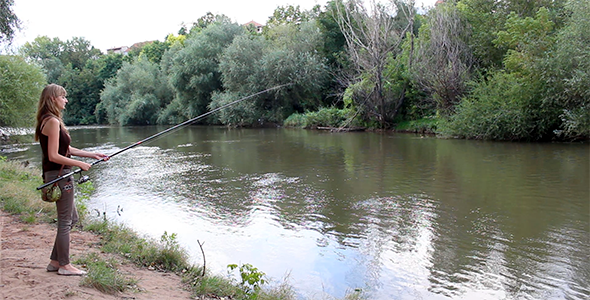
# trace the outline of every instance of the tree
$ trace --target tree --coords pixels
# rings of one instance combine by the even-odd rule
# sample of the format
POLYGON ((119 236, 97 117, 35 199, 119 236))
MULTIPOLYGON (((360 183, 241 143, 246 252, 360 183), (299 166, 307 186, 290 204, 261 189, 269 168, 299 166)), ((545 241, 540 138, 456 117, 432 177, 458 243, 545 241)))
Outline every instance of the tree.
POLYGON ((41 69, 35 65, 29 64, 21 57, 17 56, 6 56, 2 55, 0 58, 0 126, 21 127, 34 127, 36 106, 42 90, 45 85, 45 79, 41 69))
POLYGON ((166 42, 154 41, 154 42, 147 44, 143 46, 139 55, 140 58, 144 58, 144 57, 149 60, 149 61, 157 64, 161 61, 162 57, 162 56, 169 47, 169 44, 166 42))
POLYGON ((298 25, 309 21, 315 17, 318 13, 319 7, 314 8, 314 10, 308 11, 302 11, 299 5, 295 6, 291 5, 285 6, 280 6, 276 8, 272 16, 268 20, 266 25, 266 29, 270 29, 277 26, 289 24, 294 24, 298 25))
POLYGON ((86 40, 85 38, 79 37, 73 37, 72 39, 67 41, 63 43, 63 47, 59 56, 58 57, 62 62, 65 65, 71 64, 71 67, 75 69, 80 70, 84 69, 88 60, 93 59, 99 58, 102 54, 100 50, 91 45, 90 41, 86 40))
POLYGON ((20 55, 24 56, 28 60, 36 63, 42 67, 49 83, 57 83, 59 78, 64 70, 64 65, 60 58, 62 51, 65 47, 64 43, 58 38, 51 39, 46 36, 39 36, 34 39, 34 41, 25 43, 19 50, 20 55))
POLYGON ((48 82, 53 83, 58 83, 60 75, 68 68, 80 71, 85 67, 86 63, 89 59, 96 59, 100 57, 102 53, 83 38, 75 36, 72 40, 62 41, 58 38, 50 38, 46 36, 39 36, 32 42, 25 43, 19 50, 20 54, 29 60, 37 63, 42 66, 48 76, 48 82))
POLYGON ((590 79, 590 33, 587 29, 590 25, 590 7, 586 1, 580 0, 569 0, 566 6, 570 19, 566 21, 566 25, 557 32, 555 46, 542 60, 539 69, 544 71, 539 72, 545 87, 543 104, 557 107, 559 111, 560 127, 554 132, 563 139, 590 138, 590 79))
POLYGON ((562 13, 564 4, 566 0, 537 0, 533 1, 523 0, 458 0, 457 7, 472 29, 472 33, 468 41, 466 41, 473 52, 475 63, 484 71, 492 71, 501 67, 503 58, 508 49, 503 47, 499 47, 493 42, 496 37, 497 32, 503 30, 507 19, 511 12, 522 18, 529 17, 534 17, 537 10, 541 7, 545 7, 551 11, 551 18, 554 23, 559 24, 561 23, 560 19, 564 18, 567 14, 562 13))
POLYGON ((170 81, 176 92, 174 101, 179 103, 176 107, 182 107, 181 111, 177 112, 185 119, 191 118, 205 112, 211 100, 211 93, 221 90, 221 72, 219 68, 219 57, 223 51, 233 40, 235 36, 243 32, 243 28, 235 23, 213 23, 200 32, 192 34, 186 39, 184 48, 176 51, 169 70, 170 81))
POLYGON ((11 9, 14 4, 14 0, 0 0, 0 43, 6 43, 10 44, 14 36, 15 30, 20 29, 20 21, 11 9))
POLYGON ((102 114, 106 112, 106 117, 110 124, 128 125, 143 125, 156 124, 160 113, 172 100, 173 94, 166 77, 162 75, 161 71, 158 65, 147 60, 140 60, 136 59, 133 63, 124 62, 122 68, 118 71, 117 76, 108 80, 101 95, 101 101, 97 108, 100 118, 103 118, 102 114))
POLYGON ((116 54, 104 56, 100 51, 92 46, 89 41, 76 36, 72 40, 62 41, 58 38, 50 38, 46 36, 39 36, 32 43, 28 42, 20 48, 20 53, 30 61, 34 62, 44 68, 48 83, 54 83, 64 86, 68 92, 69 103, 64 115, 64 121, 70 125, 87 124, 95 124, 98 120, 95 115, 96 106, 100 100, 100 93, 104 86, 105 80, 113 76, 122 63, 122 56, 116 54))
POLYGON ((347 43, 349 57, 356 70, 353 79, 351 88, 362 87, 353 91, 358 107, 364 111, 365 118, 378 120, 377 121, 383 129, 394 117, 388 114, 390 103, 384 89, 384 79, 383 74, 387 60, 390 55, 396 55, 401 49, 400 45, 406 32, 413 30, 414 10, 413 0, 407 4, 396 1, 387 5, 377 3, 369 0, 370 7, 365 7, 364 1, 352 0, 337 5, 339 25, 347 43), (354 84, 362 81, 366 82, 360 85, 354 84), (405 21, 400 24, 399 19, 405 21))
POLYGON ((462 18, 454 3, 442 3, 428 13, 428 21, 421 27, 416 52, 416 58, 412 67, 416 81, 427 93, 432 95, 437 108, 440 113, 447 116, 451 114, 455 106, 467 91, 467 85, 473 65, 472 52, 466 42, 470 35, 468 24, 462 18))
POLYGON ((215 15, 211 12, 207 12, 206 14, 200 17, 197 21, 192 23, 191 28, 187 28, 187 25, 183 23, 178 33, 180 35, 185 35, 196 34, 202 31, 202 30, 215 23, 231 23, 231 19, 227 16, 222 14, 215 15))
POLYGON ((287 116, 296 111, 300 112, 310 109, 317 109, 323 85, 326 77, 326 67, 323 59, 315 50, 321 42, 320 35, 315 22, 306 22, 302 24, 285 24, 271 28, 269 33, 275 40, 267 40, 264 36, 240 35, 224 51, 220 61, 224 91, 214 93, 210 107, 212 109, 264 90, 284 84, 292 84, 287 87, 262 94, 254 98, 232 106, 218 114, 221 123, 236 126, 250 126, 260 122, 268 122, 281 123, 287 116))
MULTIPOLYGON (((541 6, 533 17, 523 17, 514 12, 507 17, 504 29, 498 32, 494 43, 507 50, 503 60, 504 70, 488 72, 485 77, 474 81, 471 94, 465 97, 457 107, 456 114, 449 117, 448 123, 444 122, 440 128, 446 134, 472 138, 507 140, 547 140, 552 139, 561 122, 559 116, 561 112, 560 101, 552 101, 544 97, 550 84, 544 80, 546 74, 552 76, 557 74, 545 67, 542 63, 555 54, 555 26, 548 9, 541 6)), ((563 90, 552 90, 551 94, 566 92, 563 90)))
POLYGON ((341 6, 342 3, 338 1, 329 1, 325 7, 325 11, 321 11, 316 18, 320 31, 322 34, 323 47, 320 48, 323 54, 328 60, 328 64, 334 67, 339 68, 348 64, 345 56, 346 54, 346 39, 339 26, 337 18, 337 10, 336 5, 340 4, 341 6))

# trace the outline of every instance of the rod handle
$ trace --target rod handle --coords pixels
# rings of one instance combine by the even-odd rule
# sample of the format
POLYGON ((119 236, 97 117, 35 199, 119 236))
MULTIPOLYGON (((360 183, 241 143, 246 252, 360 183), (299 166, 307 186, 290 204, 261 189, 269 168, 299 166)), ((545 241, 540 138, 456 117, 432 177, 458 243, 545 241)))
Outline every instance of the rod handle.
POLYGON ((44 184, 36 188, 38 190, 53 184, 68 177, 73 175, 82 171, 82 169, 77 169, 79 170, 72 171, 66 174, 56 178, 55 179, 44 184))

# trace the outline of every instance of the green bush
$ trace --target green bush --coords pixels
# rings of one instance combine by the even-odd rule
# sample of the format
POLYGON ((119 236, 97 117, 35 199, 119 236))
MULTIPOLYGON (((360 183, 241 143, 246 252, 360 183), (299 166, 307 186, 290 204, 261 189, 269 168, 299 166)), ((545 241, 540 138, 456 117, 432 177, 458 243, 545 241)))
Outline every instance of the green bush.
POLYGON ((294 113, 288 117, 283 123, 284 126, 289 127, 296 127, 305 128, 307 125, 306 121, 307 121, 305 114, 298 113, 294 113))
POLYGON ((438 133, 444 136, 451 136, 472 139, 503 140, 538 140, 545 137, 557 120, 555 114, 548 112, 541 104, 540 98, 538 98, 535 87, 513 74, 497 72, 488 80, 483 80, 474 84, 473 91, 469 97, 463 99, 456 108, 455 114, 439 122, 438 127, 438 133))
POLYGON ((320 108, 318 111, 308 112, 304 114, 296 113, 289 116, 284 122, 284 126, 305 128, 326 127, 354 127, 362 125, 356 119, 354 110, 350 109, 340 109, 333 107, 329 108, 320 108))

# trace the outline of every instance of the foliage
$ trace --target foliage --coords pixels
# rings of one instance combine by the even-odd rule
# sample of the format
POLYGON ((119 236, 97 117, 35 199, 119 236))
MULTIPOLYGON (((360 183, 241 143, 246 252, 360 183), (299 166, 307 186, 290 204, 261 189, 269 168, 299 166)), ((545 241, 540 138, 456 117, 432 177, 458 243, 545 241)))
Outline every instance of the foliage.
POLYGON ((111 224, 106 220, 97 220, 85 226, 85 229, 102 235, 102 250, 106 252, 120 254, 139 265, 153 268, 164 271, 170 271, 177 272, 190 269, 186 252, 178 244, 175 234, 169 235, 165 232, 161 238, 160 242, 140 238, 135 232, 121 225, 115 225, 111 224))
POLYGON ((589 24, 590 8, 585 1, 572 0, 567 2, 567 10, 571 16, 563 28, 557 32, 555 46, 550 52, 550 55, 545 56, 540 63, 540 79, 544 84, 543 98, 545 105, 550 105, 561 111, 560 118, 562 125, 554 132, 557 136, 564 139, 585 138, 590 137, 590 89, 587 89, 590 85, 590 33, 587 29, 589 24))
POLYGON ((175 95, 180 110, 176 112, 185 119, 192 118, 205 112, 211 100, 212 93, 221 89, 221 72, 219 69, 219 57, 224 49, 231 43, 236 35, 240 34, 244 31, 239 25, 232 23, 214 23, 207 27, 201 31, 192 33, 185 41, 185 47, 176 52, 172 59, 172 63, 169 70, 170 82, 176 92, 175 95))
POLYGON ((149 43, 142 47, 139 56, 140 59, 146 59, 151 62, 158 64, 161 60, 162 56, 169 47, 169 45, 167 42, 153 41, 155 42, 149 43))
POLYGON ((227 16, 222 14, 215 15, 211 12, 207 12, 206 14, 202 16, 195 22, 193 22, 191 28, 187 28, 187 25, 183 23, 178 33, 180 35, 192 35, 197 34, 209 26, 216 23, 220 23, 227 24, 231 23, 231 19, 227 16))
POLYGON ((391 98, 384 89, 384 73, 387 60, 390 55, 396 55, 400 52, 402 41, 408 31, 413 32, 413 26, 416 10, 412 5, 407 5, 402 1, 396 1, 386 4, 371 2, 369 8, 361 1, 351 0, 344 3, 336 5, 338 23, 346 41, 348 52, 348 56, 354 68, 354 72, 349 78, 350 82, 349 87, 353 86, 360 81, 366 81, 361 85, 370 89, 354 90, 356 105, 362 113, 362 117, 367 120, 376 120, 381 128, 385 128, 394 116, 390 114, 391 98))
POLYGON ((177 44, 184 46, 184 42, 186 39, 186 35, 180 35, 176 36, 172 34, 169 34, 166 39, 166 43, 168 44, 168 49, 173 46, 177 44))
POLYGON ((2 56, 0 58, 0 126, 23 127, 33 127, 35 123, 35 117, 36 107, 41 91, 44 87, 45 79, 41 70, 37 67, 28 63, 20 57, 16 56, 2 56))
MULTIPOLYGON (((58 38, 50 38, 46 36, 38 36, 34 41, 25 43, 19 50, 21 54, 29 59, 38 63, 43 66, 46 71, 50 71, 51 64, 45 62, 58 59, 63 67, 68 66, 72 69, 82 70, 89 59, 99 58, 101 51, 93 47, 90 42, 80 37, 75 37, 70 40, 62 41, 58 38)), ((58 76, 52 77, 48 77, 48 81, 54 83, 58 80, 60 74, 55 74, 58 76)))
POLYGON ((272 88, 286 84, 290 85, 277 90, 268 92, 257 96, 251 100, 241 102, 222 111, 217 115, 220 122, 227 125, 250 126, 258 122, 268 122, 281 123, 286 117, 294 112, 317 107, 318 96, 326 77, 326 68, 323 60, 314 50, 320 42, 318 33, 314 23, 306 23, 300 25, 288 24, 272 28, 269 33, 273 40, 269 40, 262 36, 255 36, 244 34, 237 37, 232 44, 227 47, 220 59, 220 68, 222 72, 222 80, 225 90, 214 94, 209 108, 214 109, 241 98, 272 88))
POLYGON ((540 8, 535 18, 530 17, 522 18, 512 12, 506 22, 506 29, 498 32, 497 39, 493 41, 500 46, 506 47, 508 50, 504 58, 504 62, 505 70, 512 73, 518 73, 520 76, 531 77, 536 70, 532 69, 536 66, 536 60, 544 56, 545 52, 551 48, 553 44, 553 39, 551 33, 553 29, 553 23, 549 18, 549 11, 545 8, 540 8))
POLYGON ((291 5, 284 6, 280 6, 275 9, 272 16, 270 16, 268 20, 264 29, 264 33, 267 34, 269 30, 275 27, 288 24, 297 25, 302 24, 308 22, 313 19, 316 14, 317 16, 317 10, 320 8, 315 8, 311 11, 302 11, 299 5, 295 6, 291 5))
POLYGON ((384 75, 384 90, 390 99, 388 110, 391 117, 394 121, 401 119, 414 120, 433 115, 436 110, 436 105, 419 86, 413 72, 413 66, 415 59, 415 53, 414 48, 415 40, 415 36, 413 32, 407 32, 406 37, 402 45, 401 53, 395 56, 389 55, 385 68, 384 75))
POLYGON ((322 90, 323 99, 319 106, 329 106, 340 102, 342 91, 346 88, 343 84, 346 80, 347 74, 351 73, 351 62, 348 56, 346 46, 346 39, 340 28, 337 18, 337 10, 336 5, 342 5, 341 1, 328 1, 325 6, 324 10, 320 10, 315 20, 321 35, 320 40, 321 45, 318 47, 318 51, 325 59, 329 75, 325 85, 322 90))
POLYGON ((19 30, 21 22, 11 8, 14 4, 14 0, 0 0, 0 43, 6 42, 9 44, 11 43, 15 33, 15 30, 19 30))
POLYGON ((165 106, 172 101, 172 92, 165 77, 161 73, 159 66, 147 60, 137 60, 132 64, 124 62, 122 67, 117 74, 117 77, 110 80, 105 84, 105 88, 101 95, 101 103, 97 109, 105 112, 108 120, 110 124, 133 125, 141 125, 156 124, 159 115, 165 106))
POLYGON ((551 117, 546 119, 540 107, 539 99, 534 92, 537 87, 528 85, 525 79, 518 77, 514 74, 503 72, 496 72, 488 79, 474 83, 473 91, 471 95, 467 97, 457 106, 455 114, 439 123, 439 133, 448 136, 455 136, 474 139, 511 140, 539 140, 551 125, 551 117))
POLYGON ((251 299, 257 299, 262 285, 268 282, 265 278, 265 273, 260 271, 256 268, 250 264, 243 264, 239 266, 235 264, 230 264, 227 266, 230 271, 232 271, 239 268, 239 272, 241 280, 240 284, 243 288, 246 294, 251 299))
POLYGON ((348 108, 341 109, 334 107, 322 108, 316 111, 312 111, 301 114, 302 113, 295 113, 289 116, 284 122, 284 126, 293 127, 309 128, 326 127, 332 127, 336 128, 345 127, 358 127, 362 125, 359 120, 355 119, 356 115, 355 110, 348 108))
POLYGON ((307 122, 306 115, 302 113, 298 113, 296 112, 291 115, 285 119, 284 123, 283 121, 283 126, 288 127, 293 127, 306 128, 307 126, 307 122))
POLYGON ((417 42, 416 57, 414 64, 412 65, 414 80, 426 93, 430 94, 440 114, 447 115, 452 114, 455 106, 467 91, 466 84, 470 78, 473 64, 471 52, 465 41, 469 39, 470 34, 468 27, 453 2, 440 4, 434 9, 429 12, 428 21, 421 26, 417 42))
POLYGON ((473 52, 474 58, 478 66, 485 71, 501 68, 503 59, 508 49, 504 47, 499 47, 492 42, 497 38, 497 33, 505 29, 506 20, 512 12, 520 18, 533 17, 540 7, 548 8, 554 20, 563 16, 562 11, 564 3, 568 0, 543 0, 533 1, 511 0, 502 1, 488 0, 461 0, 457 2, 457 7, 469 24, 471 31, 470 39, 466 41, 473 52))
POLYGON ((68 92, 68 98, 69 102, 64 113, 64 121, 70 125, 87 124, 95 124, 98 120, 95 115, 96 106, 100 100, 100 92, 104 86, 104 81, 114 75, 115 69, 121 65, 121 57, 115 55, 102 58, 101 52, 83 38, 73 38, 72 40, 62 41, 58 38, 51 39, 46 36, 38 36, 32 43, 27 42, 20 50, 21 55, 25 56, 27 59, 40 65, 47 76, 47 82, 62 85, 68 92))

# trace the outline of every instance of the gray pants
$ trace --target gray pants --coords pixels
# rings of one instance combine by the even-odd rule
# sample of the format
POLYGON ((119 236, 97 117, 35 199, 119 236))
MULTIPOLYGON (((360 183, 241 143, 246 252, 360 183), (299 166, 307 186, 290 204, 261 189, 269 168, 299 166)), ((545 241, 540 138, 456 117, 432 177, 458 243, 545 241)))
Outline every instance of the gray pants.
MULTIPOLYGON (((60 266, 64 266, 70 263, 69 253, 70 247, 70 232, 74 224, 76 224, 79 218, 74 201, 74 180, 73 176, 71 176, 58 182, 58 185, 62 192, 61 198, 56 202, 57 210, 57 232, 52 252, 50 258, 52 260, 58 261, 60 266)), ((49 171, 44 173, 45 182, 51 181, 59 176, 60 171, 56 170, 54 171, 49 171)), ((69 169, 63 169, 61 174, 65 174, 72 171, 69 169)))

